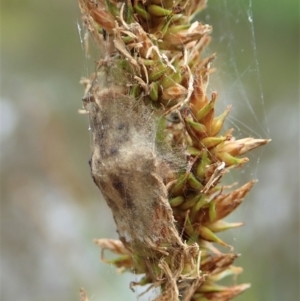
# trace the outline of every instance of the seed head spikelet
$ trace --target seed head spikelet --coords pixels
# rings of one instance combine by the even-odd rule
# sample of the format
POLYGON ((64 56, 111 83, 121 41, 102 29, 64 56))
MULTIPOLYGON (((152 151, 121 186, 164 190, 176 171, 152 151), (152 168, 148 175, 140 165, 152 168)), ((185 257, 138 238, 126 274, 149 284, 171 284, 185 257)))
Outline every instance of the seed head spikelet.
POLYGON ((114 265, 120 270, 144 275, 138 283, 131 283, 131 287, 148 284, 161 289, 156 301, 171 301, 230 300, 248 288, 249 284, 222 286, 216 283, 227 276, 236 276, 243 270, 232 265, 237 256, 229 245, 218 237, 218 232, 241 226, 243 223, 228 223, 222 220, 240 205, 256 181, 251 181, 236 189, 222 185, 222 177, 234 167, 241 167, 249 160, 241 155, 270 141, 266 139, 245 138, 236 140, 233 135, 233 129, 223 133, 222 128, 231 107, 227 107, 221 115, 215 117, 215 106, 217 102, 217 92, 207 95, 207 88, 215 54, 203 57, 203 51, 210 41, 211 26, 195 20, 198 13, 206 7, 206 1, 180 1, 140 0, 128 1, 106 0, 79 0, 83 22, 100 52, 95 71, 90 78, 81 80, 86 88, 82 104, 89 115, 92 135, 92 154, 90 162, 92 177, 112 211, 120 240, 103 239, 95 240, 102 250, 101 260, 114 265), (108 250, 119 256, 113 260, 106 260, 103 250, 108 250), (217 245, 225 246, 229 253, 221 253, 217 245))

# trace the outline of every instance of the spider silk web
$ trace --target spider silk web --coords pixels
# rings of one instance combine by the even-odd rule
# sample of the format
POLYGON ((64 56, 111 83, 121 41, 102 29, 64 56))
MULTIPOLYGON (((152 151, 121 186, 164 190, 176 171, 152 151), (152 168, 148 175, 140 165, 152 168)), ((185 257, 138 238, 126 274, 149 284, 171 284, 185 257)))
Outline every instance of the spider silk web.
MULTIPOLYGON (((209 24, 213 26, 212 41, 205 51, 204 57, 217 52, 217 57, 213 64, 216 71, 211 75, 208 90, 208 96, 214 91, 218 91, 218 98, 215 108, 217 116, 223 112, 228 105, 233 106, 225 122, 223 131, 234 128, 233 134, 237 139, 249 137, 260 138, 270 138, 266 117, 263 90, 260 77, 259 65, 255 37, 255 15, 253 17, 252 0, 219 0, 217 1, 209 1, 206 9, 200 13, 197 19, 201 22, 209 24)), ((145 291, 146 287, 136 287, 134 293, 128 288, 131 281, 138 282, 141 276, 130 274, 119 275, 115 267, 98 262, 105 274, 99 275, 99 280, 106 284, 94 289, 93 297, 89 300, 109 300, 113 301, 134 300, 144 301, 153 299, 156 294, 153 290, 139 297, 140 292, 145 291), (106 275, 114 275, 114 281, 110 283, 105 281, 106 275)), ((105 49, 100 50, 94 47, 92 40, 81 26, 81 22, 77 23, 83 54, 83 76, 88 78, 95 70, 94 61, 105 53, 105 49)), ((242 169, 234 170, 225 177, 225 184, 231 184, 238 181, 240 186, 248 181, 257 177, 259 162, 263 152, 263 148, 246 155, 251 160, 242 169)), ((229 244, 232 243, 238 253, 238 249, 234 241, 239 241, 239 235, 233 233, 235 229, 229 235, 229 244)), ((113 237, 111 232, 105 237, 114 238, 119 238, 115 233, 113 237)), ((113 220, 111 216, 111 228, 116 229, 113 220)), ((98 218, 109 218, 104 216, 98 218)))

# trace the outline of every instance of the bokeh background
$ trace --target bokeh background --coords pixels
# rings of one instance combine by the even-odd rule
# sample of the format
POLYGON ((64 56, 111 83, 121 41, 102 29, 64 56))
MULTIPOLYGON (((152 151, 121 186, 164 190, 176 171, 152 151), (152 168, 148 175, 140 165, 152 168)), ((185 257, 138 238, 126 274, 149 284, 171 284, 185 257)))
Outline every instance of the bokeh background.
MULTIPOLYGON (((87 61, 80 39, 77 25, 81 23, 76 0, 28 1, 1 0, 1 125, 0 129, 1 139, 1 300, 40 301, 68 301, 79 300, 79 287, 85 287, 92 301, 108 300, 112 301, 137 300, 137 294, 130 291, 128 282, 135 279, 129 275, 118 275, 114 268, 99 261, 99 249, 92 243, 93 238, 108 237, 117 238, 111 213, 91 180, 87 163, 90 153, 90 137, 87 118, 76 112, 80 108, 83 89, 79 84, 79 79, 93 72, 93 63, 87 61)), ((213 41, 206 53, 217 52, 218 56, 214 66, 218 69, 211 79, 210 90, 219 90, 219 110, 232 103, 233 109, 226 125, 229 129, 234 126, 237 137, 249 136, 272 138, 272 143, 250 155, 250 163, 230 176, 230 182, 238 181, 242 184, 249 179, 256 177, 259 181, 244 203, 229 220, 245 221, 245 227, 228 232, 226 238, 242 256, 236 262, 245 269, 238 282, 252 282, 252 288, 237 298, 236 301, 273 300, 299 300, 299 74, 299 1, 222 0, 218 1, 210 0, 206 11, 201 13, 200 18, 214 26, 213 41)), ((145 297, 139 300, 149 300, 145 297)))

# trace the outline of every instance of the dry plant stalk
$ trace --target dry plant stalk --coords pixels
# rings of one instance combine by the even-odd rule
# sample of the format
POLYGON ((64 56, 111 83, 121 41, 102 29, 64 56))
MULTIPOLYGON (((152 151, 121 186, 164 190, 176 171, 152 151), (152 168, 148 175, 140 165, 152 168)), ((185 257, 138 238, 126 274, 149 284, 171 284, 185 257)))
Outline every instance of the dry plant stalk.
POLYGON ((182 301, 229 300, 249 287, 245 284, 226 287, 215 283, 225 277, 241 273, 242 269, 232 265, 238 255, 215 234, 221 231, 239 226, 243 223, 227 223, 222 220, 240 204, 255 182, 251 181, 234 190, 221 184, 222 177, 233 167, 243 165, 249 159, 238 157, 254 148, 266 143, 270 140, 248 138, 235 140, 230 130, 223 135, 219 134, 230 107, 220 116, 214 117, 214 110, 217 94, 213 93, 209 99, 206 92, 214 54, 202 59, 203 50, 210 40, 211 26, 195 21, 195 17, 206 5, 206 1, 186 0, 181 1, 139 0, 126 1, 108 0, 79 0, 84 25, 101 53, 96 65, 96 71, 90 78, 81 80, 87 88, 83 99, 84 109, 89 115, 93 140, 92 156, 90 162, 92 177, 112 211, 120 240, 100 239, 95 241, 102 249, 102 259, 115 265, 121 270, 145 275, 139 283, 131 283, 131 287, 146 284, 161 288, 161 293, 154 300, 182 301), (103 253, 105 248, 121 256, 111 261, 106 260, 103 253), (212 243, 228 247, 229 253, 222 253, 212 243))

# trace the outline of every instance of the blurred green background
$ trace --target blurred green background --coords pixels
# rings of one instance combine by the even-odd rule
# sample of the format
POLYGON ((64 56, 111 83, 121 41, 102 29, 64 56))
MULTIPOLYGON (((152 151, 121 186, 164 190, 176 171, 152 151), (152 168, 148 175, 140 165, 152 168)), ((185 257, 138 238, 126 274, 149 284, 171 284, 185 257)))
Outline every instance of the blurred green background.
MULTIPOLYGON (((128 275, 119 276, 114 268, 99 261, 99 251, 91 239, 103 237, 117 238, 111 213, 91 180, 87 162, 90 155, 90 138, 87 118, 76 112, 80 108, 83 89, 79 84, 80 76, 88 76, 93 70, 93 64, 86 61, 77 27, 81 22, 76 0, 28 1, 1 0, 1 141, 1 300, 40 301, 63 301, 79 300, 79 287, 85 287, 91 301, 108 300, 114 301, 137 300, 137 294, 130 291, 128 285, 135 277, 128 275)), ((235 128, 235 134, 239 137, 249 136, 272 138, 272 143, 249 155, 250 161, 242 171, 234 172, 229 180, 243 182, 257 177, 259 181, 244 203, 229 220, 244 221, 247 225, 226 234, 227 241, 234 245, 236 252, 243 254, 236 263, 244 268, 244 273, 238 279, 238 283, 252 283, 252 288, 237 298, 236 301, 273 300, 299 300, 299 70, 299 12, 298 1, 222 0, 209 0, 207 11, 201 12, 200 19, 214 26, 213 41, 206 53, 217 52, 218 57, 214 64, 218 71, 211 77, 210 91, 219 90, 219 110, 232 103, 233 108, 226 126, 235 128)), ((149 300, 149 295, 139 299, 149 300)))

